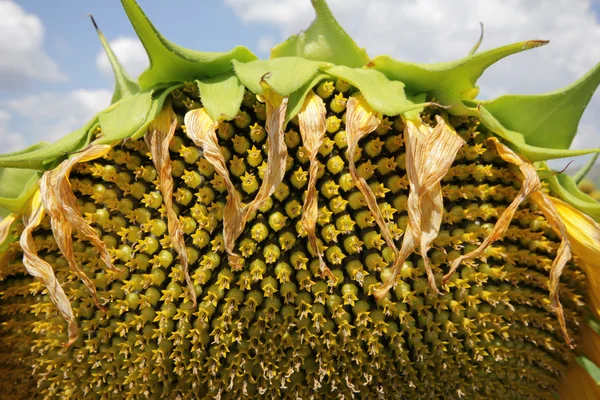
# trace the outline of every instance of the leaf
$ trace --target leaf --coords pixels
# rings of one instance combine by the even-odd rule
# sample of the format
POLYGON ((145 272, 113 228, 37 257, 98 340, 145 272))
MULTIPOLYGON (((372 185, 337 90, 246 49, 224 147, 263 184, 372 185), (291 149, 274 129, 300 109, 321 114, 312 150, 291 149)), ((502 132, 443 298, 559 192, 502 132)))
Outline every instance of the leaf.
POLYGON ((231 69, 231 61, 235 59, 241 62, 248 62, 258 58, 246 47, 238 46, 228 52, 203 52, 186 49, 167 40, 160 34, 141 9, 135 0, 122 0, 122 4, 138 36, 145 48, 150 61, 150 67, 139 76, 138 80, 140 87, 144 90, 152 88, 163 83, 189 81, 205 77, 213 77, 231 69))
POLYGON ((289 95, 285 124, 295 117, 301 110, 304 104, 306 98, 309 92, 320 82, 328 77, 328 75, 323 73, 317 73, 310 81, 305 84, 302 88, 298 89, 289 95))
POLYGON ((479 112, 479 117, 482 123, 490 130, 497 135, 510 143, 511 147, 519 153, 533 162, 583 155, 600 151, 600 149, 586 149, 582 150, 574 149, 558 149, 534 146, 526 143, 526 139, 521 133, 510 130, 505 127, 488 111, 486 107, 479 105, 476 110, 479 112))
POLYGON ((284 42, 274 47, 271 51, 271 59, 275 58, 295 56, 317 61, 324 61, 339 65, 359 68, 368 63, 370 59, 365 50, 360 48, 356 44, 338 23, 334 17, 325 0, 312 0, 312 5, 316 13, 316 18, 307 30, 297 35, 293 35, 284 42))
POLYGON ((483 40, 484 32, 484 27, 483 23, 480 22, 480 35, 478 40, 470 51, 468 55, 470 56, 476 53, 480 46, 483 40))
POLYGON ((134 96, 123 99, 108 109, 98 114, 99 123, 102 130, 102 137, 94 142, 101 144, 107 144, 128 138, 136 139, 144 135, 149 124, 157 117, 161 110, 166 97, 174 90, 183 85, 174 85, 156 95, 157 92, 144 92, 134 96))
POLYGON ((281 96, 288 96, 303 86, 313 78, 321 68, 328 67, 327 63, 308 60, 297 57, 287 57, 268 60, 260 60, 244 63, 234 60, 233 63, 236 74, 244 86, 254 93, 260 95, 263 91, 263 87, 261 83, 263 80, 267 82, 269 87, 281 96))
POLYGON ((522 133, 527 143, 534 146, 556 149, 568 149, 575 136, 580 119, 586 107, 600 82, 600 62, 592 70, 571 85, 553 92, 537 95, 505 95, 493 100, 480 102, 508 129, 522 133))
POLYGON ((213 121, 218 121, 223 118, 228 120, 232 119, 238 114, 243 97, 245 89, 236 75, 232 71, 228 71, 213 78, 198 80, 196 82, 200 92, 200 96, 202 104, 213 121))
POLYGON ((13 168, 38 169, 44 169, 58 159, 64 157, 69 153, 77 151, 85 147, 91 141, 91 134, 97 122, 97 117, 94 117, 81 128, 65 136, 52 144, 39 143, 24 150, 3 155, 0 155, 0 167, 13 168))
POLYGON ((549 41, 533 40, 516 43, 470 55, 457 61, 432 64, 424 64, 398 61, 386 55, 376 57, 367 66, 385 74, 388 78, 404 82, 408 90, 412 94, 436 90, 446 92, 460 99, 474 99, 478 93, 478 89, 475 84, 477 80, 487 68, 501 59, 512 54, 544 45, 549 41))
POLYGON ((580 356, 576 358, 577 363, 585 370, 596 383, 598 385, 600 385, 600 368, 593 362, 584 356, 580 356))
POLYGON ((38 182, 41 176, 40 172, 30 169, 0 168, 0 207, 15 213, 20 213, 24 207, 26 202, 38 187, 38 182))
MULTIPOLYGON (((573 178, 563 173, 561 173, 544 179, 548 184, 550 191, 569 204, 581 211, 587 214, 596 221, 600 222, 600 203, 580 190, 573 178)), ((541 163, 541 166, 546 169, 549 169, 545 163, 541 163)))
POLYGON ((376 111, 388 116, 394 116, 411 110, 422 106, 416 105, 407 100, 404 90, 404 85, 402 82, 389 80, 383 73, 372 69, 361 69, 351 68, 344 66, 335 66, 324 70, 329 74, 339 78, 349 83, 358 88, 369 105, 376 111))
POLYGON ((577 184, 581 182, 587 175, 594 165, 597 160, 600 153, 596 153, 593 157, 588 160, 585 165, 580 168, 573 177, 573 179, 577 184))
POLYGON ((98 27, 93 16, 89 15, 95 28, 103 48, 108 58, 110 64, 112 68, 115 80, 115 87, 111 101, 111 105, 123 98, 129 97, 138 93, 140 89, 137 83, 129 76, 116 56, 110 47, 105 37, 98 27))

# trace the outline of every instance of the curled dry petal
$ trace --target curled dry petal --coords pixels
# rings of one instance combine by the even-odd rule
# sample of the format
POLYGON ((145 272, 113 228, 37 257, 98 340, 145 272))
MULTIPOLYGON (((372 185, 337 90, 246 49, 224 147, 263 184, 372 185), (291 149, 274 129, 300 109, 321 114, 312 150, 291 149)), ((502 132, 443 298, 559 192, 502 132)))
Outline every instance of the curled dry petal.
POLYGON ((379 298, 384 296, 394 284, 402 266, 407 257, 419 246, 421 255, 424 261, 430 287, 437 292, 435 280, 427 253, 433 241, 438 235, 442 220, 443 208, 443 200, 440 181, 446 175, 454 160, 458 151, 466 143, 441 117, 436 116, 437 125, 434 129, 422 124, 418 125, 411 121, 406 121, 405 130, 406 156, 407 173, 410 184, 410 191, 407 203, 409 222, 400 251, 392 268, 392 274, 376 292, 375 296, 379 298))
POLYGON ((302 109, 298 115, 300 132, 304 146, 308 154, 310 164, 309 171, 309 178, 308 187, 302 213, 302 224, 307 233, 309 243, 313 251, 319 258, 321 274, 334 278, 331 272, 324 262, 323 254, 317 243, 316 230, 316 225, 318 217, 318 194, 316 188, 318 168, 317 154, 323 142, 327 126, 326 121, 326 116, 327 112, 322 99, 311 91, 307 96, 302 109))
POLYGON ((212 164, 219 175, 224 179, 229 194, 224 215, 224 241, 232 267, 241 269, 241 261, 239 256, 233 252, 235 241, 242 233, 249 218, 273 193, 277 187, 283 180, 286 168, 287 150, 284 140, 284 125, 288 99, 280 96, 269 88, 265 87, 264 93, 259 97, 266 102, 266 129, 268 136, 268 153, 267 166, 264 178, 258 192, 253 201, 246 205, 242 204, 241 200, 230 179, 228 171, 220 151, 215 133, 215 124, 203 109, 188 112, 185 117, 186 130, 193 141, 204 149, 206 159, 212 164))
POLYGON ((92 296, 97 307, 101 307, 98 300, 94 283, 84 272, 78 264, 74 256, 72 235, 74 229, 84 238, 90 241, 97 249, 108 268, 113 270, 118 271, 113 265, 107 247, 95 231, 83 218, 77 206, 77 199, 72 191, 69 179, 70 172, 77 163, 89 161, 103 156, 111 149, 110 145, 96 145, 90 146, 61 163, 57 168, 45 172, 39 182, 41 198, 44 208, 50 218, 52 230, 58 246, 68 263, 70 268, 83 282, 92 296))
POLYGON ((177 125, 177 118, 170 104, 165 104, 160 114, 152 123, 149 127, 147 133, 144 138, 147 145, 150 150, 153 163, 158 173, 159 187, 163 200, 167 214, 167 222, 168 230, 172 245, 174 249, 179 255, 188 289, 194 306, 196 305, 196 293, 188 271, 188 258, 184 238, 184 234, 178 217, 173 207, 173 201, 172 197, 173 189, 172 165, 169 153, 169 145, 175 133, 177 125))
POLYGON ((286 171, 287 149, 284 140, 284 125, 288 101, 287 97, 283 98, 271 89, 267 87, 261 97, 266 103, 266 129, 268 136, 268 153, 267 166, 264 178, 255 199, 246 206, 242 221, 242 226, 238 228, 239 232, 236 236, 236 238, 241 234, 249 217, 260 208, 265 201, 272 195, 277 187, 283 180, 286 171))
POLYGON ((68 322, 68 341, 67 346, 73 343, 77 338, 78 334, 78 330, 72 308, 68 299, 63 289, 57 279, 51 266, 45 261, 38 256, 32 233, 41 222, 45 214, 44 208, 42 206, 40 193, 39 191, 34 194, 28 205, 27 209, 23 216, 24 229, 21 234, 20 239, 20 245, 23 252, 23 263, 28 273, 38 279, 46 288, 51 300, 57 307, 61 315, 68 322))
POLYGON ((381 116, 370 108, 362 96, 353 96, 347 102, 346 125, 346 137, 348 145, 346 152, 346 156, 349 163, 349 169, 353 180, 365 199, 367 205, 380 229, 386 243, 396 254, 397 250, 390 231, 384 219, 376 199, 375 195, 365 179, 359 176, 355 163, 355 155, 360 139, 372 132, 378 127, 381 121, 381 116))
POLYGON ((443 279, 445 283, 464 261, 478 256, 491 244, 502 237, 508 228, 519 205, 529 196, 548 220, 549 224, 561 239, 560 245, 550 271, 550 284, 549 284, 551 303, 557 315, 562 334, 569 345, 572 345, 568 334, 562 306, 559 301, 558 288, 559 279, 566 264, 571 258, 571 246, 565 225, 553 202, 541 189, 541 182, 534 165, 514 152, 496 138, 493 137, 487 140, 494 145, 500 157, 505 161, 517 166, 520 170, 524 178, 522 185, 517 195, 499 218, 491 232, 484 240, 478 248, 454 260, 450 270, 443 279))
POLYGON ((228 192, 228 196, 223 215, 223 233, 224 243, 230 262, 235 269, 240 268, 240 256, 234 252, 235 241, 237 238, 236 231, 242 224, 243 213, 244 209, 240 196, 230 178, 223 154, 222 154, 218 143, 218 139, 215 131, 217 123, 212 120, 204 108, 189 111, 185 116, 185 122, 187 134, 195 144, 203 149, 203 155, 213 166, 218 175, 222 177, 224 181, 228 192))

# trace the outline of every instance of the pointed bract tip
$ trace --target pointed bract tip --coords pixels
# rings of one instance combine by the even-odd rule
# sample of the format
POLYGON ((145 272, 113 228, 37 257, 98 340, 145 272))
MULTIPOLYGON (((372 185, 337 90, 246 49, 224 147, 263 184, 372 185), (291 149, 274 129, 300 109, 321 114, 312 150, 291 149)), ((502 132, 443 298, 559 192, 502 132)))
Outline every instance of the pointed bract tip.
POLYGON ((100 32, 99 28, 92 14, 88 14, 88 15, 90 18, 93 24, 95 29, 96 29, 96 31, 100 32))
POLYGON ((525 50, 543 46, 551 42, 549 41, 551 40, 531 40, 523 43, 523 45, 522 49, 525 50))

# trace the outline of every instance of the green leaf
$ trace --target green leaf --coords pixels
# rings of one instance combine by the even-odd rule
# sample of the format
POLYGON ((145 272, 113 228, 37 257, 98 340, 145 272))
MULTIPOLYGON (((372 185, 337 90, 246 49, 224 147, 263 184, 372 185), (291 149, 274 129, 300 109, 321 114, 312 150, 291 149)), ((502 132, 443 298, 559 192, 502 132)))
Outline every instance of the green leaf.
POLYGON ((320 82, 328 77, 328 75, 323 73, 319 73, 315 76, 301 88, 291 93, 288 99, 288 104, 286 112, 286 124, 298 114, 301 110, 308 92, 320 82))
POLYGON ((339 78, 351 84, 360 90, 368 104, 376 111, 388 116, 394 116, 422 106, 423 105, 416 105, 407 100, 404 90, 404 85, 402 82, 389 80, 383 73, 372 69, 361 69, 351 68, 344 66, 334 66, 324 71, 329 74, 339 78))
POLYGON ((600 368, 595 363, 584 356, 581 356, 576 358, 577 363, 585 370, 596 383, 598 385, 600 385, 600 368))
POLYGON ((144 135, 148 126, 157 116, 160 112, 167 96, 174 90, 184 85, 180 84, 169 87, 169 88, 162 91, 157 96, 157 92, 144 92, 132 97, 123 99, 108 109, 100 113, 98 117, 103 136, 96 141, 96 143, 104 144, 108 144, 128 138, 136 139, 144 135))
POLYGON ((587 175, 594 165, 597 160, 600 153, 596 153, 587 161, 585 165, 580 168, 573 177, 573 179, 577 184, 581 182, 587 175))
POLYGON ((515 53, 541 46, 547 44, 547 41, 533 40, 513 44, 470 55, 457 61, 432 64, 424 64, 399 61, 385 55, 374 58, 368 65, 369 67, 382 72, 390 79, 402 81, 406 85, 407 91, 412 94, 435 90, 445 92, 460 99, 474 99, 478 93, 478 89, 475 84, 477 80, 487 68, 501 59, 515 53))
POLYGON ((323 61, 335 64, 358 68, 367 64, 370 59, 365 50, 360 48, 356 44, 337 22, 327 4, 325 0, 311 0, 316 13, 316 18, 307 30, 297 35, 293 35, 284 42, 274 47, 271 52, 271 59, 275 58, 295 56, 317 61, 323 61))
POLYGON ((146 49, 150 62, 150 67, 140 75, 138 80, 140 87, 144 90, 152 88, 159 84, 174 82, 190 81, 204 77, 213 77, 231 69, 231 61, 235 59, 242 62, 246 62, 258 59, 253 53, 245 47, 239 46, 228 52, 203 52, 186 49, 169 41, 162 36, 148 19, 135 0, 122 0, 122 4, 139 38, 146 49))
MULTIPOLYGON (((581 191, 578 187, 576 182, 569 176, 563 173, 561 173, 546 178, 544 179, 547 183, 552 194, 557 196, 574 207, 587 214, 595 220, 600 222, 600 203, 591 197, 581 191)), ((545 169, 550 170, 544 162, 540 165, 545 169)))
POLYGON ((591 316, 589 316, 587 321, 588 325, 589 326, 598 334, 600 335, 600 321, 598 321, 595 317, 591 316))
POLYGON ((40 172, 30 169, 0 168, 0 207, 15 213, 20 213, 29 197, 34 193, 38 186, 38 182, 42 174, 40 172))
POLYGON ((312 61, 297 57, 286 57, 268 60, 260 60, 244 63, 234 60, 233 63, 236 74, 244 86, 252 92, 256 94, 261 94, 263 90, 261 83, 263 78, 274 91, 283 96, 288 96, 303 86, 313 78, 321 68, 328 67, 327 63, 312 61))
POLYGON ((98 27, 92 15, 90 17, 98 35, 100 41, 112 68, 115 80, 115 87, 111 101, 111 105, 123 98, 131 96, 138 93, 140 89, 136 82, 129 76, 116 56, 110 47, 105 37, 98 27))
POLYGON ((236 75, 231 70, 215 77, 196 81, 200 92, 200 96, 202 104, 211 118, 216 121, 223 118, 228 120, 232 119, 238 114, 243 97, 245 89, 236 75))
POLYGON ((558 149, 534 146, 527 143, 525 137, 520 133, 508 129, 502 124, 488 111, 486 107, 479 105, 476 109, 479 113, 478 117, 487 128, 500 137, 509 142, 509 146, 531 161, 535 162, 561 158, 570 157, 588 154, 600 151, 600 149, 587 149, 583 150, 571 149, 558 149))
POLYGON ((91 138, 91 134, 97 122, 97 117, 94 117, 81 128, 65 136, 52 144, 39 143, 24 150, 3 155, 0 155, 0 167, 13 168, 40 169, 45 169, 48 165, 72 152, 80 150, 89 144, 91 138))
POLYGON ((99 141, 101 143, 109 143, 131 137, 147 120, 153 101, 152 96, 152 92, 144 92, 132 97, 123 99, 112 107, 98 114, 98 117, 103 136, 99 141))
POLYGON ((508 129, 522 133, 527 143, 534 146, 556 149, 568 149, 575 136, 580 119, 586 107, 600 82, 600 62, 591 71, 571 85, 553 92, 537 95, 505 95, 493 100, 480 102, 508 129))

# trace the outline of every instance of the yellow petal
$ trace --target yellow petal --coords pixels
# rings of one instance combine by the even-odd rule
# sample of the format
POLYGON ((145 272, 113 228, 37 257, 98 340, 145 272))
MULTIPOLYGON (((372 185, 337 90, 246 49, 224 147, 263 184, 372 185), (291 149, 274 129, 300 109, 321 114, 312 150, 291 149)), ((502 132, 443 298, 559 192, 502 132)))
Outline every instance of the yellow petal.
POLYGON ((406 158, 407 173, 410 184, 410 191, 407 203, 409 224, 404 236, 402 246, 392 268, 392 274, 376 292, 376 297, 380 298, 388 292, 395 282, 401 267, 408 256, 419 246, 421 255, 424 261, 430 287, 437 292, 435 279, 427 253, 433 241, 438 235, 442 220, 443 210, 443 200, 440 181, 447 173, 456 157, 457 152, 466 143, 441 117, 436 116, 437 126, 433 128, 411 121, 406 121, 405 128, 406 158))
POLYGON ((559 199, 553 197, 549 197, 557 211, 566 229, 572 249, 573 254, 577 257, 580 267, 584 269, 588 278, 589 283, 588 288, 588 293, 591 304, 590 307, 597 317, 600 317, 600 276, 597 269, 600 268, 600 225, 590 217, 570 205, 559 199))
POLYGON ((13 222, 15 222, 18 216, 17 214, 12 213, 9 215, 1 221, 0 222, 0 244, 2 244, 6 239, 7 238, 10 231, 10 227, 12 226, 13 222))
POLYGON ((67 346, 73 343, 77 338, 78 334, 78 330, 72 308, 68 299, 65 293, 57 279, 51 266, 45 261, 38 256, 32 233, 41 222, 45 214, 44 208, 42 207, 40 191, 37 191, 31 199, 23 216, 23 222, 25 227, 20 237, 20 245, 23 252, 23 263, 28 273, 38 279, 46 288, 51 301, 56 305, 61 315, 68 322, 68 341, 67 346))
POLYGON ((218 124, 213 121, 204 108, 189 111, 185 116, 185 123, 187 134, 195 144, 203 149, 203 155, 213 166, 216 172, 223 180, 227 190, 228 194, 226 205, 223 214, 223 236, 225 248, 228 254, 228 257, 233 269, 237 269, 241 268, 240 256, 234 252, 235 241, 243 231, 243 205, 240 196, 230 178, 224 157, 220 149, 217 136, 215 131, 218 124))
POLYGON ((558 392, 561 399, 570 400, 595 400, 600 399, 600 388, 588 373, 580 366, 574 362, 564 378, 562 379, 558 388, 558 392))
POLYGON ((302 212, 302 225, 307 234, 310 246, 319 259, 321 273, 333 278, 331 271, 325 264, 323 254, 317 243, 316 230, 316 225, 318 217, 318 196, 316 188, 318 168, 317 154, 323 142, 327 126, 326 117, 327 111, 322 99, 311 90, 307 96, 302 109, 298 115, 300 134, 310 162, 308 186, 302 212))
POLYGON ((172 165, 169 153, 169 146, 174 135, 177 125, 177 117, 172 108, 168 103, 164 105, 162 110, 158 117, 150 124, 148 131, 144 138, 147 145, 150 150, 153 163, 158 173, 159 186, 167 214, 167 225, 170 238, 173 247, 179 256, 187 285, 194 307, 196 304, 196 295, 193 284, 189 275, 187 251, 185 245, 184 234, 178 217, 173 207, 173 200, 172 198, 173 188, 172 165))
POLYGON ((45 211, 50 217, 51 227, 59 249, 66 259, 70 268, 82 281, 90 293, 97 307, 101 308, 94 283, 84 272, 76 261, 73 250, 73 233, 74 229, 84 238, 90 241, 96 248, 109 269, 118 271, 112 263, 110 255, 106 246, 97 233, 83 218, 77 206, 77 199, 72 190, 69 180, 69 176, 72 169, 76 164, 102 157, 111 149, 111 145, 103 145, 93 144, 80 152, 76 153, 60 164, 57 168, 45 172, 39 182, 40 195, 45 211))

